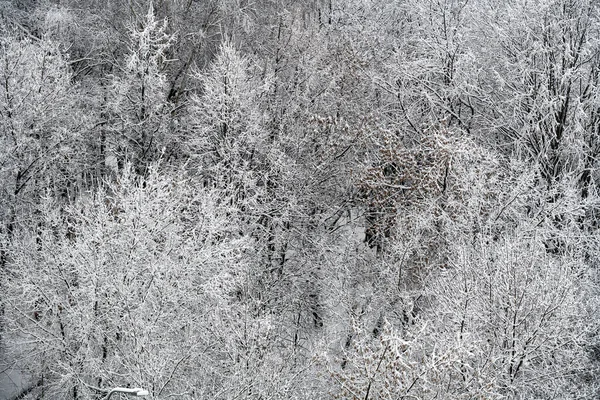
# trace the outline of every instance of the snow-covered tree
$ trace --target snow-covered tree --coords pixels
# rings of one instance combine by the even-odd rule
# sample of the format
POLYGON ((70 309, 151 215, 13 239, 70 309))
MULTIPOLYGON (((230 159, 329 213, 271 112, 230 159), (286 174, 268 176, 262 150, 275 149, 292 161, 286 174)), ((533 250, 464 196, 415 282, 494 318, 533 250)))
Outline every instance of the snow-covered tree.
POLYGON ((4 273, 7 334, 18 354, 18 362, 34 376, 44 376, 39 390, 56 398, 89 394, 108 387, 130 385, 148 388, 154 396, 185 392, 202 392, 203 385, 209 385, 211 373, 202 373, 192 379, 192 371, 199 371, 212 363, 226 347, 219 345, 216 351, 211 344, 223 334, 214 330, 221 314, 227 312, 227 298, 234 298, 244 281, 242 256, 247 246, 228 223, 215 195, 207 191, 194 192, 188 179, 173 180, 159 175, 154 166, 145 179, 139 179, 129 165, 115 182, 83 197, 61 213, 50 196, 45 202, 44 219, 37 235, 28 230, 20 230, 10 246, 10 260, 4 273))
POLYGON ((68 196, 74 193, 68 193, 72 177, 72 169, 77 160, 76 148, 81 134, 76 130, 85 127, 84 120, 74 121, 77 117, 67 62, 57 44, 47 41, 36 41, 4 37, 0 44, 0 110, 2 117, 0 124, 0 179, 2 183, 0 216, 7 231, 11 230, 17 217, 24 217, 35 209, 32 205, 40 195, 40 187, 45 186, 53 189, 54 193, 68 196))
POLYGON ((133 160, 138 171, 143 172, 149 163, 157 160, 161 154, 175 138, 169 137, 169 115, 171 110, 167 101, 168 91, 168 83, 165 68, 169 61, 167 52, 175 37, 167 31, 168 20, 158 20, 151 1, 145 17, 129 22, 129 42, 128 53, 119 70, 115 75, 109 93, 110 136, 106 138, 106 161, 112 164, 114 159, 122 166, 124 160, 133 160))

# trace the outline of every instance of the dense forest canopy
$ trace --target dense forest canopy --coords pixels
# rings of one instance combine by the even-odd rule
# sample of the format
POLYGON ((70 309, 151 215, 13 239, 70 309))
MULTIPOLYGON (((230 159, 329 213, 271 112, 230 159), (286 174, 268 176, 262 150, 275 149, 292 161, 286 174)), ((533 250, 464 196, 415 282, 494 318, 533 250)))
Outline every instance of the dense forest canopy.
POLYGON ((116 386, 147 389, 151 399, 596 399, 600 397, 600 195, 600 2, 587 0, 0 0, 0 373, 18 369, 28 381, 15 399, 101 399, 116 386))

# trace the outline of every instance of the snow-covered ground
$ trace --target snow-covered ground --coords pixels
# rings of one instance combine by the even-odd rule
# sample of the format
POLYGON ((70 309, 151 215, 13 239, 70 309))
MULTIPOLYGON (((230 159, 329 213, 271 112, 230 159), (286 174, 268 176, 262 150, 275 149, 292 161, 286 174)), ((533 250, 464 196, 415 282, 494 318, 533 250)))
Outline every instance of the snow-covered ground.
POLYGON ((0 399, 5 400, 9 400, 14 398, 28 386, 28 381, 21 372, 14 368, 13 362, 8 358, 3 349, 0 348, 0 399))

